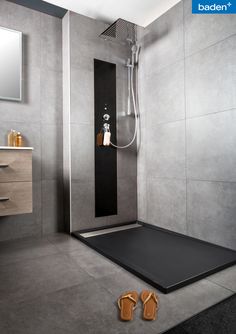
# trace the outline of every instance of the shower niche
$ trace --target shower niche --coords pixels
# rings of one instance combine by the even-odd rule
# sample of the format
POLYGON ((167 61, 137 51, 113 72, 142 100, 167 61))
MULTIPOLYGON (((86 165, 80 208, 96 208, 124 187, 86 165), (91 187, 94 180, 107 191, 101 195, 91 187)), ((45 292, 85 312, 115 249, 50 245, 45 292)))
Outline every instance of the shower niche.
POLYGON ((109 127, 111 131, 111 141, 116 145, 116 64, 94 59, 94 116, 95 124, 94 128, 95 148, 95 217, 100 217, 113 215, 117 215, 117 151, 115 147, 109 146, 97 146, 97 136, 102 130, 105 124, 109 123, 109 127), (110 115, 108 120, 105 115, 110 115))

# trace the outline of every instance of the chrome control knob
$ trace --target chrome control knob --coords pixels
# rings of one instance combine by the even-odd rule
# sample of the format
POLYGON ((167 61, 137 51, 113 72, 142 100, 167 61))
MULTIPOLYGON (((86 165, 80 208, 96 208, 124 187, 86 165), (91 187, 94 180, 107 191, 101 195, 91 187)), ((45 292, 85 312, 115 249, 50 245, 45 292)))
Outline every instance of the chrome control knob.
POLYGON ((104 114, 103 116, 103 120, 106 121, 108 121, 110 119, 110 115, 108 114, 104 114))

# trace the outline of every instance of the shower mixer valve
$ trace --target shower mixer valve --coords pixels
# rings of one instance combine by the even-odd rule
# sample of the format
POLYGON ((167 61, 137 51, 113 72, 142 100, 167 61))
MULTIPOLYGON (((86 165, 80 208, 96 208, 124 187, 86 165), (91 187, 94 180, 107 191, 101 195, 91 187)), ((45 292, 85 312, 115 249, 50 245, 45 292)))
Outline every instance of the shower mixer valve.
POLYGON ((110 115, 108 114, 104 114, 103 116, 103 120, 106 121, 108 121, 110 119, 110 115))

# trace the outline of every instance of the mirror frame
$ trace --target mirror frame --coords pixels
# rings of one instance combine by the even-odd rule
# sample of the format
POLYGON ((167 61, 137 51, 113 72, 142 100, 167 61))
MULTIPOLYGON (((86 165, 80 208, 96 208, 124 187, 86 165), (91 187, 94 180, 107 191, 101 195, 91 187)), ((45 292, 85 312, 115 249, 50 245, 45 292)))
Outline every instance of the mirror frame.
POLYGON ((20 97, 18 98, 2 96, 0 94, 0 100, 15 101, 22 101, 22 86, 23 68, 23 40, 22 42, 23 37, 23 33, 19 31, 15 30, 0 26, 0 29, 3 29, 12 32, 17 33, 19 36, 19 42, 20 62, 19 75, 20 93, 20 97))

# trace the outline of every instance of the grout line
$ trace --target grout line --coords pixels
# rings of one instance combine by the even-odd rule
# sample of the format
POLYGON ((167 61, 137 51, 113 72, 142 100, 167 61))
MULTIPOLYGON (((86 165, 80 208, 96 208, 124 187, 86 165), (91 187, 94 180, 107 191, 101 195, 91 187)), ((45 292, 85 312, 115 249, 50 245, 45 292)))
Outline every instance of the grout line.
POLYGON ((234 184, 236 183, 236 179, 235 181, 231 181, 215 180, 200 179, 194 178, 187 178, 189 177, 184 178, 172 177, 154 176, 150 176, 147 178, 151 179, 162 180, 174 180, 185 181, 183 180, 198 182, 198 181, 201 182, 218 183, 230 183, 234 184))
POLYGON ((222 110, 217 111, 213 112, 209 112, 205 114, 194 116, 188 117, 187 120, 196 119, 204 117, 213 115, 226 112, 232 111, 236 111, 236 106, 233 108, 222 110))
POLYGON ((208 278, 206 278, 207 281, 222 288, 227 290, 228 291, 229 291, 233 294, 235 294, 236 292, 232 290, 227 287, 216 282, 212 281, 208 278))
MULTIPOLYGON (((206 113, 206 114, 194 116, 188 117, 183 118, 170 121, 162 122, 155 123, 155 126, 162 126, 166 124, 175 123, 183 121, 185 121, 187 122, 188 120, 197 119, 213 115, 221 113, 223 113, 231 111, 236 111, 236 105, 235 108, 232 108, 218 111, 206 113)), ((185 99, 186 97, 186 90, 185 92, 185 99)), ((185 72, 184 76, 186 74, 185 72)), ((185 86, 185 83, 184 84, 185 86)))
POLYGON ((235 36, 236 36, 236 34, 234 33, 222 39, 211 44, 204 48, 199 50, 192 53, 187 56, 184 57, 187 58, 187 59, 200 53, 203 52, 208 49, 215 46, 220 43, 225 41, 235 36))

